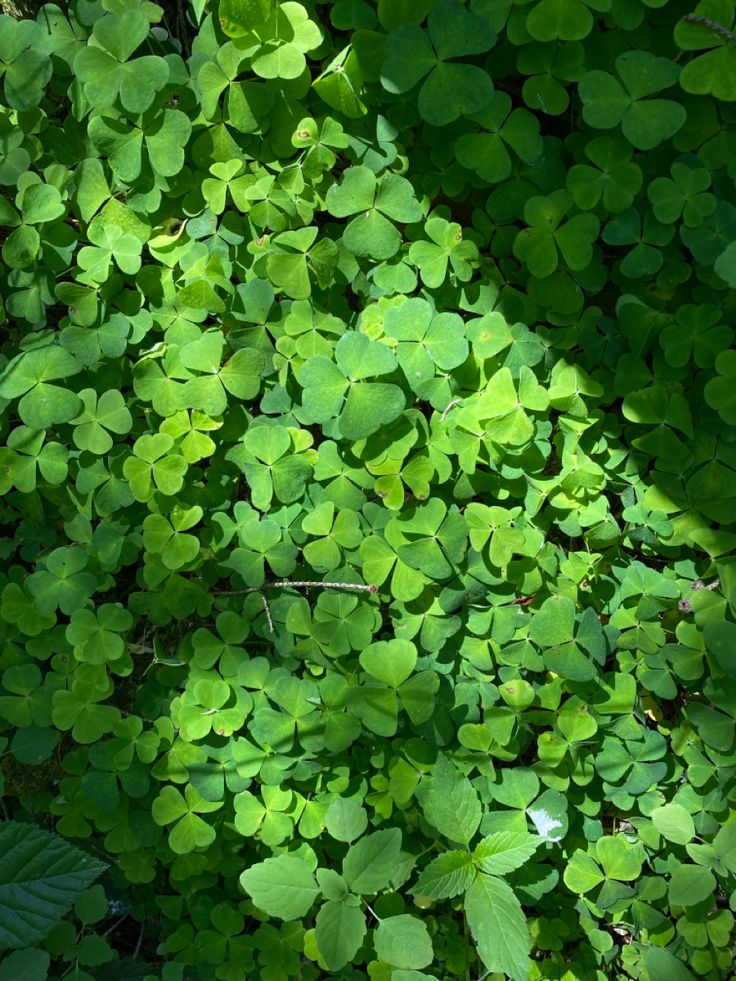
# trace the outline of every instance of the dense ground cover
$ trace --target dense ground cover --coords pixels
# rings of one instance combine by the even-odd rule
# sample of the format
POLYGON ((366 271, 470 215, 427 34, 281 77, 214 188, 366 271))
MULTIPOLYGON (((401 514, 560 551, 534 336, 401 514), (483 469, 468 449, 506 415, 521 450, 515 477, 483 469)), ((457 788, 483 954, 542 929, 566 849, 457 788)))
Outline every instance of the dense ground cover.
POLYGON ((197 0, 159 5, 145 0, 74 0, 22 19, 0 18, 1 423, 0 744, 4 822, 0 824, 0 969, 10 977, 94 979, 444 979, 724 981, 732 976, 736 898, 736 564, 736 353, 732 348, 736 277, 736 45, 733 1, 513 0, 197 0))

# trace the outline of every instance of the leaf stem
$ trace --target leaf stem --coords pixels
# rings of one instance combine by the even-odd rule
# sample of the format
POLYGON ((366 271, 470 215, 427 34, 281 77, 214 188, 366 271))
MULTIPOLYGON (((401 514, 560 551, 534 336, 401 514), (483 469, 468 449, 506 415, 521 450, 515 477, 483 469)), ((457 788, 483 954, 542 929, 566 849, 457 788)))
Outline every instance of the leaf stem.
POLYGON ((377 922, 380 923, 382 919, 377 915, 368 902, 364 900, 365 905, 370 914, 374 917, 377 922))
POLYGON ((271 588, 289 589, 331 588, 355 591, 363 591, 373 593, 377 592, 377 587, 373 584, 358 584, 335 582, 309 581, 297 581, 281 580, 264 583, 261 587, 248 587, 237 590, 214 590, 213 594, 221 596, 236 596, 257 593, 261 598, 268 625, 268 633, 274 634, 275 630, 270 608, 264 590, 271 588))
POLYGON ((444 421, 446 417, 449 413, 455 406, 459 405, 462 400, 457 397, 449 402, 443 411, 441 415, 441 421, 444 421))
POLYGON ((289 589, 330 588, 377 593, 377 587, 373 584, 359 584, 336 582, 310 581, 282 581, 268 582, 259 587, 249 587, 237 590, 213 590, 214 595, 231 596, 244 595, 254 593, 262 593, 264 589, 274 588, 289 589))
POLYGON ((269 605, 266 597, 263 592, 259 591, 259 595, 263 606, 267 621, 269 631, 272 635, 274 632, 274 626, 271 614, 269 605))
POLYGON ((736 34, 722 25, 704 16, 693 14, 689 14, 684 17, 684 21, 691 24, 707 27, 716 35, 728 42, 736 42, 736 34))

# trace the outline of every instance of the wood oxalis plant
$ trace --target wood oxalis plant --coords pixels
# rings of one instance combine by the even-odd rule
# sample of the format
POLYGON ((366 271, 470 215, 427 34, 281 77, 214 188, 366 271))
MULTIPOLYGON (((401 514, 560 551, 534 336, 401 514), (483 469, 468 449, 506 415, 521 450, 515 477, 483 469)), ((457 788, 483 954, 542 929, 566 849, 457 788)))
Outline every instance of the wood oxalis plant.
POLYGON ((479 981, 726 981, 733 976, 736 897, 736 293, 736 43, 734 0, 138 0, 72 0, 23 16, 0 15, 0 492, 0 792, 0 969, 7 978, 49 979, 479 981))

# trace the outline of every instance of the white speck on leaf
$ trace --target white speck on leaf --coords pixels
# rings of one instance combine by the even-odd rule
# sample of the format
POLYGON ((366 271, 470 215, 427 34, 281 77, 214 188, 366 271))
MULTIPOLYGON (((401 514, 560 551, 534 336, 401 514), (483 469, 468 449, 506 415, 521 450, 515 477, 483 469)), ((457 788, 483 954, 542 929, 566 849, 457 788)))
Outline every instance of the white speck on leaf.
POLYGON ((536 828, 539 835, 550 841, 559 841, 565 836, 550 834, 557 829, 562 828, 562 823, 554 819, 543 809, 537 810, 528 810, 527 812, 536 828))

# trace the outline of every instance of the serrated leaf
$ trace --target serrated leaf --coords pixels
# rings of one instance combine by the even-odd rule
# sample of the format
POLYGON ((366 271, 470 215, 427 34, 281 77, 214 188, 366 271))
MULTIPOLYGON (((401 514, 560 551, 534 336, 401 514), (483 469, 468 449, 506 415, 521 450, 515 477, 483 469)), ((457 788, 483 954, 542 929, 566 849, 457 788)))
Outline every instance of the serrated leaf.
POLYGON ((473 857, 478 866, 482 871, 492 875, 504 875, 518 868, 527 862, 535 852, 541 840, 528 834, 504 831, 500 831, 486 837, 476 846, 473 857))
POLYGON ((5 821, 0 824, 0 848, 3 858, 0 868, 0 947, 6 949, 30 946, 42 940, 70 909, 82 894, 108 866, 98 861, 57 835, 33 826, 14 821, 5 821))
POLYGON ((332 837, 340 841, 351 842, 360 837, 366 829, 368 824, 368 819, 366 810, 358 801, 348 798, 341 797, 331 803, 325 816, 325 826, 332 837))
POLYGON ((283 855, 274 858, 270 858, 244 871, 240 876, 240 883, 256 905, 270 915, 288 921, 298 919, 308 912, 320 891, 313 873, 305 861, 295 856, 283 855))
POLYGON ((399 969, 418 969, 428 966, 433 961, 433 948, 431 939, 426 926, 421 920, 408 914, 401 914, 380 920, 374 934, 374 943, 378 957, 383 961, 399 969))
POLYGON ((356 844, 351 846, 343 862, 343 875, 350 889, 358 893, 374 893, 388 885, 396 872, 401 848, 401 831, 397 828, 375 832, 359 840, 356 844))
POLYGON ((434 858, 422 871, 411 892, 433 899, 451 898, 465 891, 473 882, 476 875, 472 856, 469 852, 461 851, 449 851, 434 858))
POLYGON ((530 967, 529 954, 531 943, 525 917, 520 904, 513 891, 504 881, 496 877, 479 873, 467 892, 464 907, 471 933, 477 945, 481 959, 488 970, 502 972, 516 981, 526 981, 530 967))
POLYGON ((421 794, 420 799, 426 819, 443 835, 450 840, 469 844, 479 827, 482 814, 481 804, 477 794, 467 777, 464 776, 446 759, 442 765, 437 765, 426 783, 426 789, 421 794))
POLYGON ((315 921, 317 943, 323 960, 330 971, 339 971, 352 960, 360 946, 366 933, 365 915, 360 908, 356 897, 349 895, 339 902, 329 900, 320 908, 315 921))

